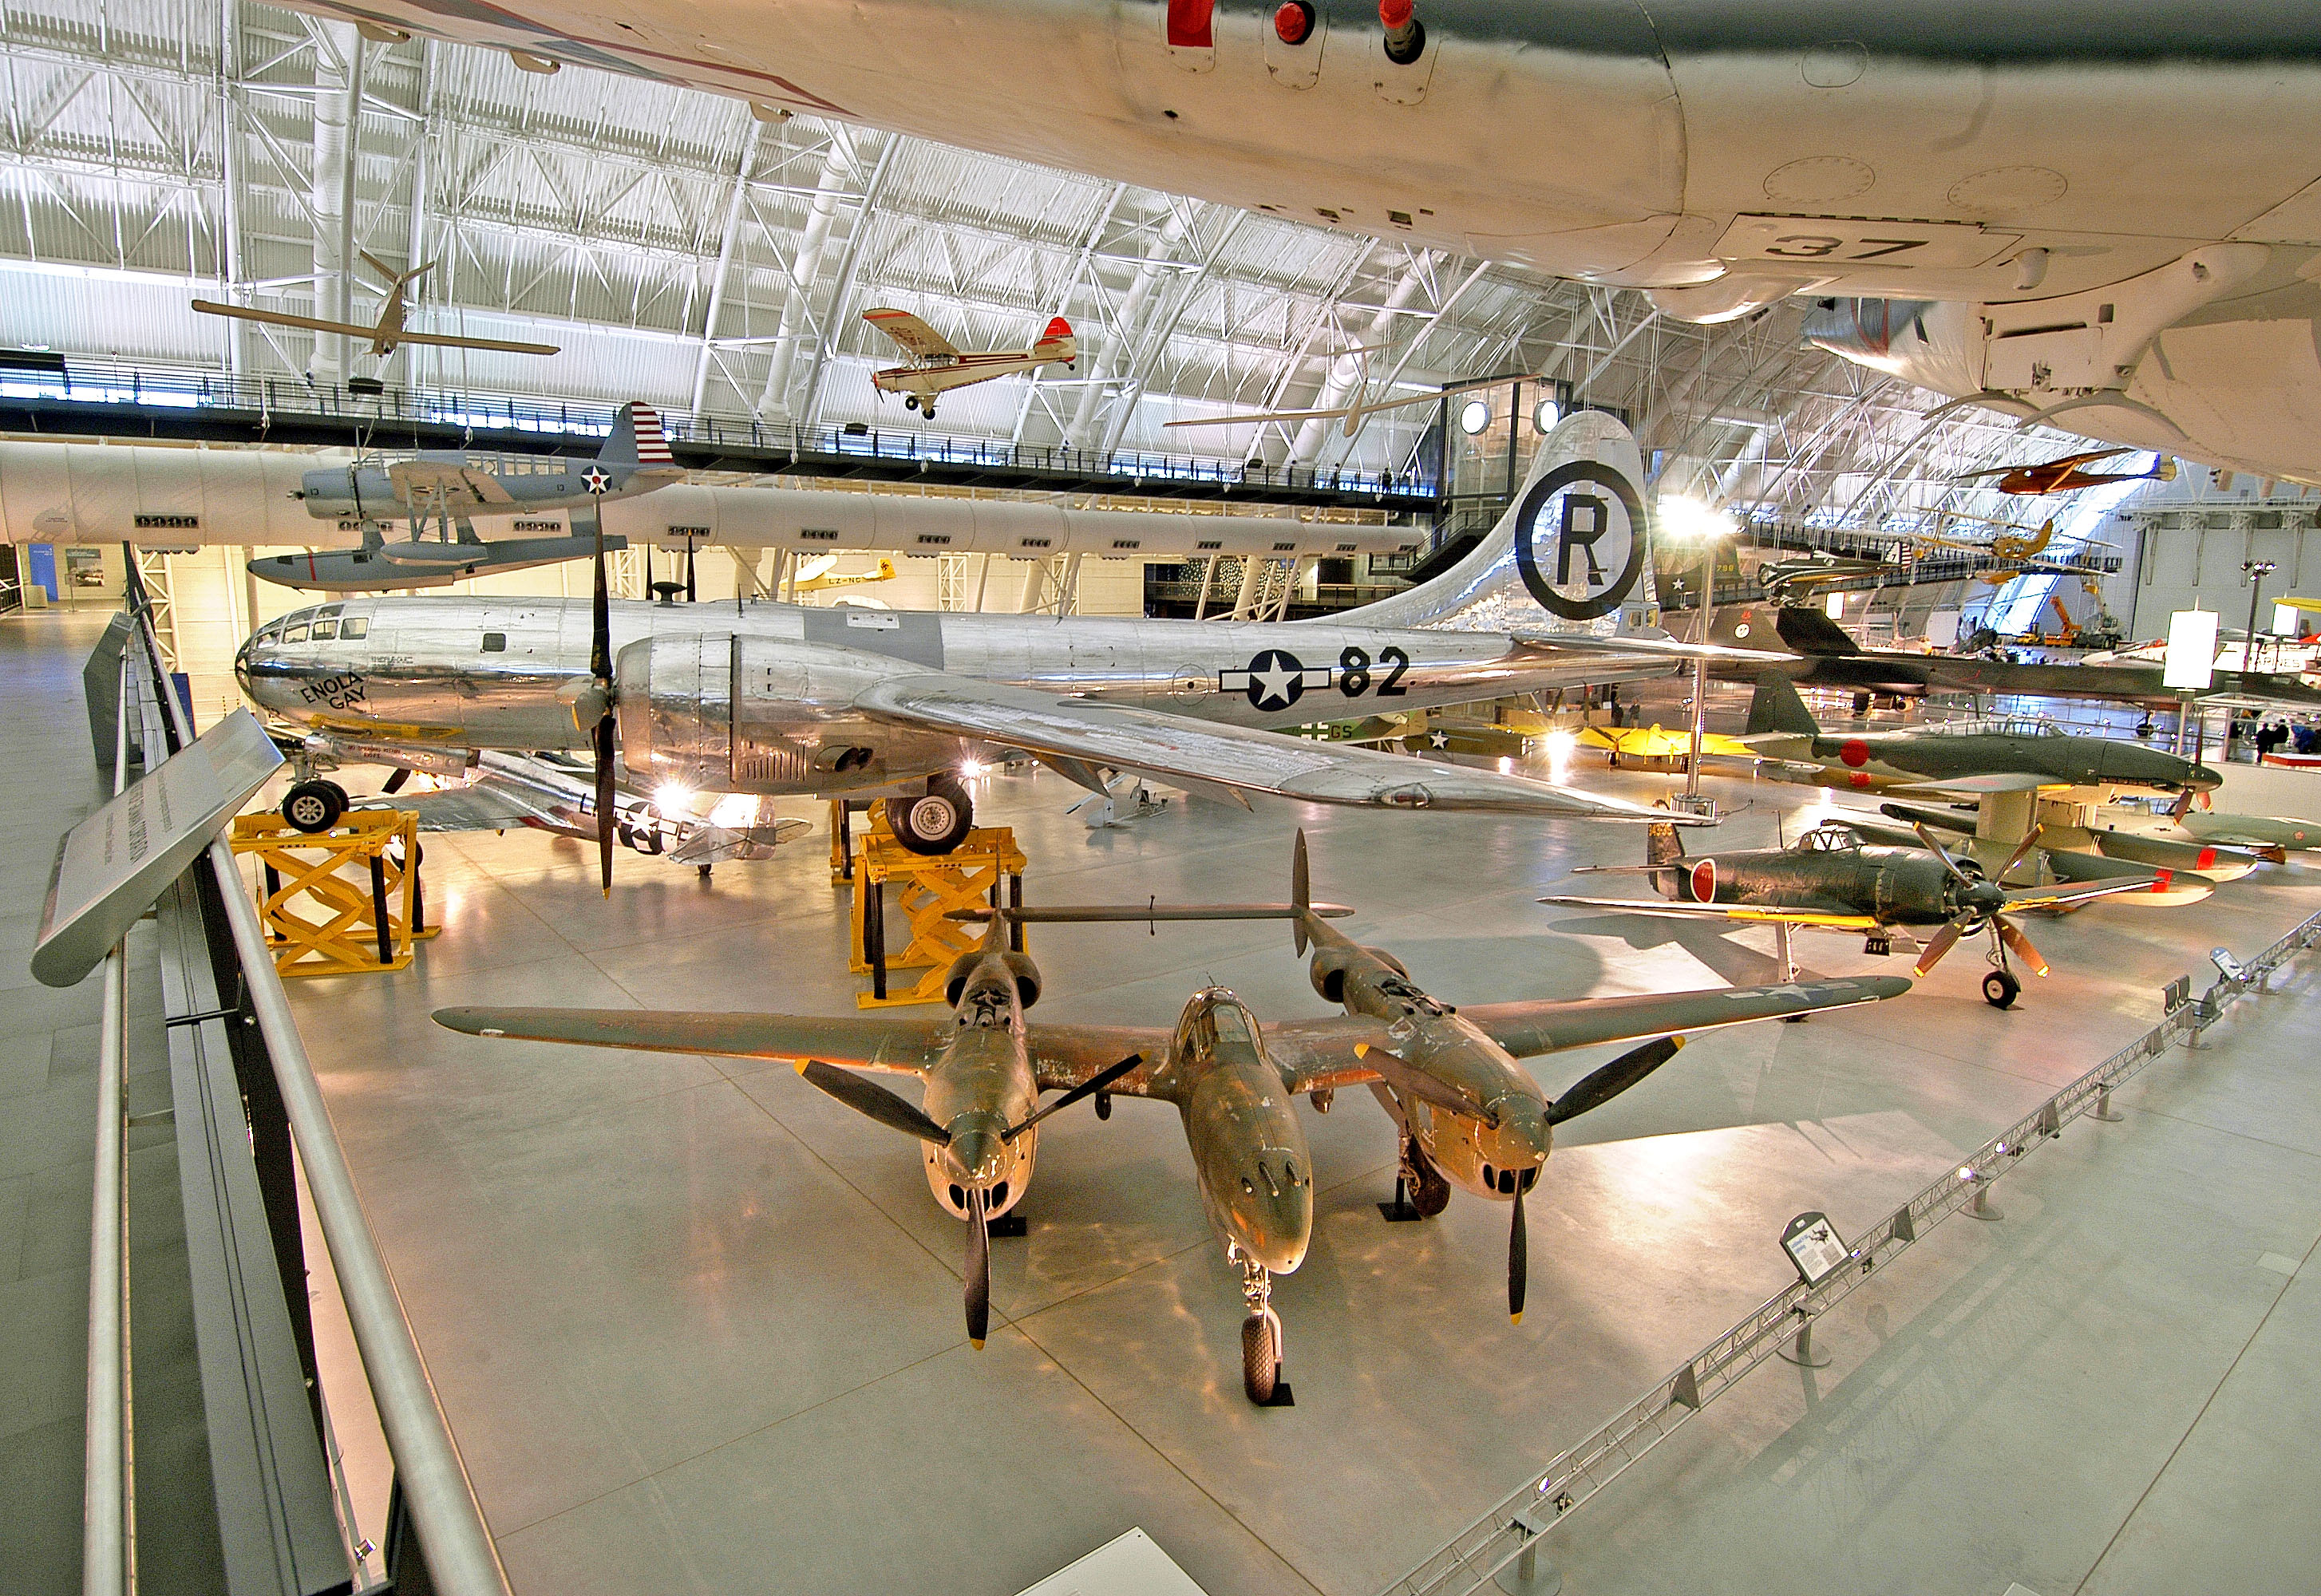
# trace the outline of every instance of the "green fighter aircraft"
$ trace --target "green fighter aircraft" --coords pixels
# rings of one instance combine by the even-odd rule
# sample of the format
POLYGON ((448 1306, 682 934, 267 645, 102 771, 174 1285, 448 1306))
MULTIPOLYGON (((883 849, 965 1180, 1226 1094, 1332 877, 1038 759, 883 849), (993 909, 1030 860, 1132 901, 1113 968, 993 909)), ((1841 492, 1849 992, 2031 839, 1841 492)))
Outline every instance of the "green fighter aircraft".
POLYGON ((1583 866, 1578 873, 1643 874, 1667 902, 1552 895, 1537 900, 1544 904, 1691 919, 1773 924, 1785 981, 1798 977, 1789 937, 1795 926, 1861 933, 1866 953, 1888 955, 1898 939, 1920 949, 1913 977, 1925 977, 1964 936, 1987 929, 1992 939, 1982 993, 1994 1007, 2008 1009, 2022 991, 2007 958, 2010 951, 2040 977, 2050 966, 2008 914, 2032 909, 2059 909, 2110 894, 2148 890, 2154 877, 2144 875, 2009 888, 2001 884, 2022 864, 2038 839, 2035 828, 1992 879, 1971 859, 1953 859, 1922 825, 1916 831, 1924 847, 1867 845, 1853 828, 1829 823, 1808 830, 1789 848, 1719 853, 1688 858, 1674 826, 1653 826, 1647 836, 1647 862, 1640 866, 1583 866), (1933 932, 1922 944, 1913 933, 1925 927, 1933 932))
POLYGON ((1997 793, 2066 787, 2130 787, 2183 793, 2209 792, 2222 784, 2218 773, 2189 758, 2133 742, 2071 734, 2038 721, 1966 722, 1957 726, 1829 734, 1823 731, 1786 677, 1770 674, 1759 679, 1744 738, 1764 773, 1805 784, 1852 789, 1997 793))
POLYGON ((990 1221, 1020 1205, 1031 1180, 1040 1122, 1088 1096, 1106 1119, 1115 1095, 1160 1099, 1179 1110, 1206 1214, 1241 1276, 1248 1312, 1242 1333, 1245 1392, 1259 1405, 1284 1404, 1282 1325, 1270 1302, 1272 1277, 1297 1270, 1311 1242, 1313 1167, 1294 1102, 1304 1093, 1322 1107, 1337 1088, 1388 1082, 1399 1095, 1435 1106, 1434 1153, 1479 1192, 1482 1173, 1460 1148, 1488 1149, 1515 1173, 1491 1172, 1491 1191, 1510 1199, 1530 1185, 1546 1152, 1546 1127, 1625 1090, 1675 1052, 1678 1033, 1875 1002, 1909 990, 1904 979, 1854 977, 1770 986, 1572 1001, 1525 1001, 1452 1011, 1414 997, 1415 1012, 1388 1016, 1381 1005, 1397 1001, 1370 969, 1397 968, 1388 957, 1334 939, 1329 948, 1358 1012, 1262 1025, 1233 993, 1214 985, 1193 993, 1173 1029, 1027 1022, 1042 983, 1014 928, 1026 922, 1293 918, 1307 935, 1343 907, 1303 902, 1293 904, 1051 907, 964 913, 992 921, 981 945, 954 963, 945 986, 952 1012, 941 1018, 459 1007, 436 1011, 437 1023, 470 1035, 679 1053, 790 1060, 808 1084, 920 1142, 925 1176, 939 1205, 966 1223, 965 1307, 969 1342, 979 1348, 988 1334, 990 1221), (1508 1058, 1648 1038, 1656 1039, 1596 1071, 1550 1105, 1508 1058), (856 1071, 916 1075, 924 1085, 918 1106, 856 1071), (1416 1042, 1447 1033, 1464 1042, 1466 1052, 1416 1042))

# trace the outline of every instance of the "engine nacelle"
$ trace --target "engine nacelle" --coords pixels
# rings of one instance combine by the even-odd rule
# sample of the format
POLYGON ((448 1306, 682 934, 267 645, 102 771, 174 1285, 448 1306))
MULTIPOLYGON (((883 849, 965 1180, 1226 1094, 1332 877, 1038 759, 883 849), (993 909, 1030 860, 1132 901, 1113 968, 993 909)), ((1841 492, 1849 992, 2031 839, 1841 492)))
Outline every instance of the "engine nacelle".
MULTIPOLYGON (((1029 1185, 1036 1156, 1039 1128, 1035 1126, 1006 1144, 1010 1160, 1002 1176, 990 1190, 987 1206, 987 1218, 997 1218, 1017 1203, 1029 1185)), ((923 1167, 936 1202, 955 1219, 967 1220, 966 1192, 941 1165, 942 1149, 922 1142, 923 1167)))
POLYGON ((1309 978, 1316 993, 1332 1004, 1343 1004, 1350 974, 1368 966, 1379 966, 1406 980, 1407 969, 1391 954, 1380 948, 1359 947, 1317 947, 1309 966, 1309 978))
POLYGON ((876 663, 833 660, 830 651, 779 639, 718 633, 671 634, 645 639, 621 649, 614 665, 623 760, 633 775, 652 782, 673 781, 708 790, 778 795, 877 790, 957 766, 964 750, 960 739, 906 731, 859 713, 851 707, 858 694, 884 674, 876 663))
MULTIPOLYGON (((1020 1006, 1027 1011, 1037 1003, 1042 993, 1042 977, 1034 961, 1026 954, 1010 950, 1000 955, 1013 980, 1020 1006)), ((987 955, 978 948, 958 956, 947 972, 944 983, 945 1002, 956 1008, 967 984, 987 955)))

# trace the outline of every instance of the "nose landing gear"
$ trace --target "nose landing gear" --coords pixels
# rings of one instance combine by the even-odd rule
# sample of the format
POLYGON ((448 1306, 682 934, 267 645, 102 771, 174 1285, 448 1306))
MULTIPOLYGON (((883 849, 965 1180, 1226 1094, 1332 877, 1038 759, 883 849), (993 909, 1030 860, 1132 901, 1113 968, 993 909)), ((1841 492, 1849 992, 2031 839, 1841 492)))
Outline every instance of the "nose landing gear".
POLYGON ((1285 1341, 1281 1321, 1270 1306, 1270 1277, 1267 1269, 1242 1252, 1236 1244, 1227 1243, 1228 1260, 1239 1267, 1242 1275, 1242 1292, 1250 1311, 1242 1327, 1242 1367, 1245 1393, 1252 1404, 1262 1407, 1295 1406, 1291 1387, 1281 1378, 1285 1341))
POLYGON ((1991 931, 1992 948, 1989 957, 1994 966, 1982 977, 1981 989, 1986 1001, 1996 1008, 2003 1011, 2012 1007, 2022 989, 2020 981, 2011 971, 2005 945, 1994 920, 1991 931))

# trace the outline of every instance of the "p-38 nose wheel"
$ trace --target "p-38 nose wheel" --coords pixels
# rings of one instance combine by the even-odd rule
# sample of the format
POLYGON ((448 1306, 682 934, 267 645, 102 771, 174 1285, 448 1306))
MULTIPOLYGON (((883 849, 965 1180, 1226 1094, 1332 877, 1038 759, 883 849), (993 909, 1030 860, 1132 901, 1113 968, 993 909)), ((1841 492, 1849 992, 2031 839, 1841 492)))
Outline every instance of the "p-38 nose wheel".
POLYGON ((1991 969, 1982 978, 1982 991, 1986 1001, 1998 1009, 2005 1010, 2012 1006, 2021 991, 2021 984, 2009 971, 2003 969, 1991 969))
POLYGON ((280 804, 280 814, 292 828, 303 833, 314 834, 330 830, 349 808, 349 795, 334 782, 313 779, 293 784, 280 804))
POLYGON ((889 828, 906 849, 924 856, 948 855, 964 842, 973 827, 972 803, 966 788, 956 777, 943 773, 929 779, 924 795, 886 799, 885 815, 889 828))

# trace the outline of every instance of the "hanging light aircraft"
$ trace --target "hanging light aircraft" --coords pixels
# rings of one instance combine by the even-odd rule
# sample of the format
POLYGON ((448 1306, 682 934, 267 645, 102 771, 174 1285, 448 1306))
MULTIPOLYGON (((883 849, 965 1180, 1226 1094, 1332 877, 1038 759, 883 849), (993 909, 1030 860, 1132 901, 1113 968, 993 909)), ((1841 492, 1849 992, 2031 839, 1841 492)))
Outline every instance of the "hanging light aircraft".
MULTIPOLYGON (((2102 473, 2087 470, 2089 464, 2139 451, 2121 448, 2078 453, 2047 462, 1989 468, 1959 475, 1952 479, 1961 484, 1995 478, 1995 491, 2017 495, 2040 495, 2075 492, 2096 486, 2142 480, 2173 481, 2179 472, 2175 461, 2164 454, 2156 455, 2151 470, 2133 473, 2102 473)), ((2019 558, 2043 548, 2053 524, 2051 519, 2034 545, 2005 558, 2019 558)))
POLYGON ((1179 1108, 1205 1212, 1241 1277, 1248 1312, 1241 1332, 1245 1394, 1261 1405, 1284 1398, 1282 1327, 1270 1302, 1272 1277, 1297 1269, 1312 1240, 1313 1165, 1293 1101, 1306 1093, 1320 1106, 1341 1086, 1384 1084, 1417 1141, 1405 1146, 1436 1184, 1421 1186, 1423 1203, 1437 1213, 1449 1195, 1427 1147, 1472 1192, 1485 1192, 1481 1158, 1505 1157, 1488 1190, 1512 1202, 1509 1308, 1520 1317, 1527 1271, 1520 1197, 1536 1180, 1556 1124, 1611 1100, 1675 1055, 1680 1033, 1868 1003, 1907 992, 1907 980, 1861 977, 1700 992, 1447 1007, 1412 987, 1391 958, 1327 932, 1325 920, 1351 911, 1308 901, 1302 871, 1293 904, 1053 907, 993 911, 984 940, 947 972, 945 1018, 490 1008, 438 1010, 435 1022, 474 1036, 790 1061, 808 1084, 920 1143, 924 1172, 938 1204, 967 1224, 963 1303, 969 1343, 985 1344, 990 1315, 989 1221, 1021 1204, 1033 1172, 1040 1123, 1086 1097, 1107 1118, 1114 1095, 1158 1099, 1179 1108), (1027 1021, 1042 989, 1037 965, 1011 943, 1013 925, 1290 918, 1301 946, 1315 935, 1314 982, 1346 1015, 1263 1025, 1235 993, 1214 984, 1193 993, 1172 1029, 1027 1021), (1551 1102, 1512 1058, 1646 1038, 1656 1038, 1594 1072, 1551 1102), (855 1071, 918 1075, 924 1090, 917 1105, 855 1071))
POLYGON ((2035 831, 1990 879, 1970 859, 1961 866, 1921 827, 1919 847, 1867 846, 1852 827, 1833 823, 1807 830, 1790 848, 1730 852, 1688 858, 1674 827, 1654 827, 1647 836, 1647 864, 1637 866, 1583 866, 1577 873, 1639 873, 1648 875, 1664 901, 1551 895, 1537 900, 1543 904, 1630 913, 1774 925, 1784 980, 1798 978, 1789 933, 1796 927, 1862 933, 1865 953, 1889 954, 1895 939, 1916 946, 1912 929, 1933 928, 1912 974, 1924 978, 1963 937, 1988 929, 1992 968, 1980 984, 1987 1002, 2002 1010, 2012 1006, 2022 988, 2007 959, 2010 951, 2038 976, 2049 974, 2049 966, 2007 914, 2031 909, 2060 908, 2149 887, 2150 876, 2007 888, 2003 884, 2033 849, 2035 831))
POLYGON ((377 323, 366 325, 306 317, 196 298, 191 303, 193 310, 206 314, 328 333, 367 341, 370 353, 384 358, 403 344, 413 344, 545 356, 558 353, 558 346, 411 331, 404 326, 409 307, 405 298, 405 288, 437 263, 429 262, 398 274, 365 251, 360 258, 388 282, 377 323))
POLYGON ((1052 317, 1042 335, 1028 349, 964 354, 919 316, 900 309, 875 308, 863 313, 863 320, 884 333, 911 357, 909 364, 875 371, 872 381, 877 392, 904 394, 906 407, 933 420, 937 396, 951 390, 1057 364, 1076 369, 1077 344, 1070 324, 1060 315, 1052 317))
MULTIPOLYGON (((321 550, 250 559, 250 574, 284 585, 312 591, 354 593, 446 585, 481 574, 507 572, 589 557, 595 549, 594 530, 546 537, 484 540, 475 532, 470 515, 536 514, 560 509, 585 510, 592 521, 600 504, 649 493, 683 479, 652 407, 634 402, 623 405, 593 463, 560 461, 545 470, 496 471, 467 451, 427 451, 385 467, 362 462, 305 472, 298 494, 311 517, 360 521, 363 541, 360 549, 321 550), (408 516, 412 535, 406 540, 387 540, 380 524, 395 516, 408 516), (432 521, 438 536, 422 535, 432 521)), ((609 550, 626 547, 626 538, 613 536, 605 542, 609 550)))
POLYGON ((964 758, 1021 749, 1099 793, 1105 768, 1327 803, 1643 820, 1652 812, 1543 781, 1279 735, 1272 727, 1361 716, 1384 699, 1406 709, 1666 674, 1692 650, 1648 625, 1650 553, 1635 443, 1614 418, 1581 412, 1543 441, 1524 491, 1481 547, 1434 581, 1327 621, 1269 624, 756 606, 612 606, 601 554, 589 609, 551 600, 469 597, 349 600, 318 639, 309 612, 269 624, 236 657, 238 680, 259 706, 315 735, 375 748, 551 749, 589 745, 597 761, 600 866, 609 889, 615 752, 640 783, 678 780, 699 791, 883 796, 897 838, 922 853, 949 853, 972 828, 971 802, 955 772, 964 758))

